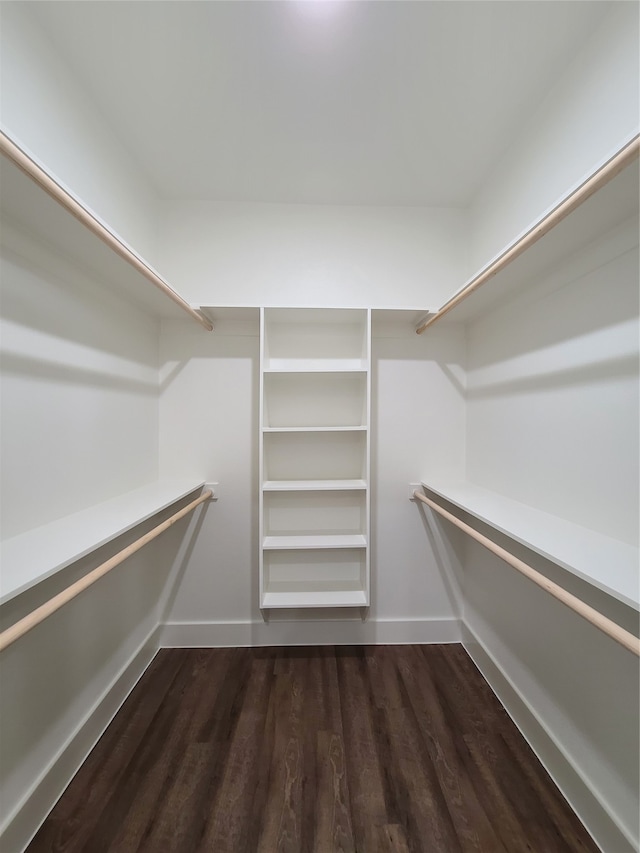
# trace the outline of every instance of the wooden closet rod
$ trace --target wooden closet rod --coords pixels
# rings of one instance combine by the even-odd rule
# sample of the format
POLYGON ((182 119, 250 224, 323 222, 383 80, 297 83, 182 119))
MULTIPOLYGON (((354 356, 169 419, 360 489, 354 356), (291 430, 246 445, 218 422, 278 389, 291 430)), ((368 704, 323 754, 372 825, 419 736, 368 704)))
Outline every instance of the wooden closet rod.
POLYGON ((0 634, 0 653, 12 644, 110 571, 131 556, 174 524, 195 509, 199 505, 213 497, 212 490, 207 490, 203 494, 147 533, 46 602, 37 608, 0 634))
POLYGON ((0 132, 0 152, 9 159, 24 173, 30 178, 83 225, 103 242, 116 254, 131 266, 207 330, 212 332, 213 324, 190 305, 166 282, 150 267, 44 170, 3 132, 0 132))
POLYGON ((640 658, 640 640, 632 634, 602 614, 507 551, 443 508, 417 490, 413 494, 413 498, 422 502, 463 531, 476 541, 522 574, 625 648, 640 658))
POLYGON ((451 298, 432 316, 415 329, 418 336, 431 325, 444 316, 472 293, 493 277, 555 227, 558 223, 575 210, 592 195, 604 186, 638 157, 640 150, 640 136, 637 136, 611 158, 528 231, 451 298))

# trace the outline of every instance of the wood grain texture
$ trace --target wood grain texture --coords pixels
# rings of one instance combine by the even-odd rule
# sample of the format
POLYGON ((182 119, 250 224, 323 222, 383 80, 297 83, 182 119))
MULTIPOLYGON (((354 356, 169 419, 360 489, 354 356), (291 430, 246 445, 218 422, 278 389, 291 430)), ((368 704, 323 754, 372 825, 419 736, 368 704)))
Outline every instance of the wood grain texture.
POLYGON ((395 853, 597 853, 597 849, 460 645, 188 650, 161 650, 31 843, 27 853, 133 853, 395 853))

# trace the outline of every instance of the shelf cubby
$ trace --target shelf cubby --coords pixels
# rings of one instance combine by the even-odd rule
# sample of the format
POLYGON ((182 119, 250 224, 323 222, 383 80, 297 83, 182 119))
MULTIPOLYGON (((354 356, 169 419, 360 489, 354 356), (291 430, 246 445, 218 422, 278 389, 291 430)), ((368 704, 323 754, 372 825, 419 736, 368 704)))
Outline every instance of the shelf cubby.
POLYGON ((366 479, 366 451, 367 447, 366 434, 360 431, 320 432, 310 431, 289 433, 267 432, 263 435, 264 453, 264 464, 263 471, 265 480, 299 480, 348 479, 366 479))
POLYGON ((340 548, 332 549, 312 549, 268 550, 264 552, 262 607, 274 607, 365 606, 368 602, 368 573, 366 548, 340 548))
POLYGON ((363 309, 287 309, 265 309, 264 336, 264 370, 306 371, 313 372, 328 370, 367 370, 369 341, 368 324, 368 312, 363 309))
POLYGON ((274 491, 265 493, 263 509, 264 533, 265 537, 297 536, 314 534, 326 536, 333 535, 347 536, 354 535, 364 535, 367 529, 366 518, 366 494, 363 490, 349 491, 323 491, 292 492, 274 491))
POLYGON ((288 373, 266 373, 264 384, 264 428, 301 427, 322 427, 367 426, 367 374, 363 372, 348 372, 288 373))

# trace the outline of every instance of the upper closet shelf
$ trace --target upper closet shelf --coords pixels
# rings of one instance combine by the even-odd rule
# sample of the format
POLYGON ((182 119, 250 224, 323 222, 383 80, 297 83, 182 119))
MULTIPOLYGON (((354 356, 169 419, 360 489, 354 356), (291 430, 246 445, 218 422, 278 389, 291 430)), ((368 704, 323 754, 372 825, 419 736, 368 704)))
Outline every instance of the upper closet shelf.
MULTIPOLYGON (((260 336, 260 307, 253 305, 238 306, 230 305, 201 305, 200 309, 213 323, 217 336, 231 335, 260 336)), ((372 336, 378 338, 411 336, 418 325, 436 312, 436 309, 422 306, 413 308, 375 307, 371 309, 372 325, 372 336)), ((287 359, 287 363, 282 359, 279 366, 276 361, 265 365, 265 372, 276 373, 297 372, 301 373, 318 372, 344 372, 367 373, 367 365, 363 358, 356 358, 354 367, 345 364, 343 359, 336 359, 335 366, 327 366, 325 354, 323 365, 316 365, 316 359, 287 359)), ((357 309, 343 309, 347 311, 364 311, 364 307, 357 309)), ((296 309, 301 316, 305 309, 296 309)))
POLYGON ((425 489, 436 494, 478 519, 627 605, 640 610, 639 552, 638 548, 507 498, 469 482, 438 482, 430 481, 421 483, 425 489))
POLYGON ((418 335, 436 322, 468 322, 496 307, 499 302, 511 298, 593 243, 597 238, 612 231, 626 221, 638 216, 639 204, 639 171, 638 166, 639 136, 635 138, 590 177, 558 203, 555 207, 471 279, 436 312, 416 328, 418 335))
POLYGON ((5 134, 0 133, 0 182, 2 187, 1 200, 4 240, 9 240, 7 225, 13 225, 49 247, 100 282, 107 285, 129 301, 155 316, 173 318, 188 315, 209 331, 213 329, 212 323, 196 309, 190 305, 139 256, 106 225, 29 156, 5 134))
POLYGON ((3 604, 69 565, 85 556, 202 487, 203 481, 194 479, 159 481, 3 541, 0 545, 0 604, 3 604))

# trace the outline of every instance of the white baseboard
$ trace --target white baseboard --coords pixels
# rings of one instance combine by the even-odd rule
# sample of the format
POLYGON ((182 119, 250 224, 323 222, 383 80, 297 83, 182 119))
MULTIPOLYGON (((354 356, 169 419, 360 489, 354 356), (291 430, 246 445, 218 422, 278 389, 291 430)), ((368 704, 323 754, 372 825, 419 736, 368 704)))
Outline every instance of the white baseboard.
POLYGON ((222 623, 176 623, 157 626, 149 635, 83 719, 52 761, 42 772, 22 801, 6 821, 0 837, 0 849, 5 853, 19 853, 24 850, 148 666, 160 647, 229 647, 283 645, 450 643, 461 641, 460 623, 454 619, 432 620, 393 620, 367 621, 338 619, 334 621, 324 619, 319 621, 228 622, 222 623))
POLYGON ((605 853, 635 853, 636 847, 600 801, 499 665, 469 628, 455 619, 429 620, 325 620, 314 621, 167 623, 154 629, 35 783, 28 795, 7 822, 0 841, 0 848, 7 853, 18 853, 24 849, 152 660, 159 648, 195 648, 304 645, 426 644, 461 642, 521 732, 595 840, 605 853))
POLYGON ((156 626, 83 719, 55 757, 35 781, 27 795, 6 822, 0 837, 0 849, 5 853, 19 853, 25 849, 61 795, 153 659, 159 648, 160 626, 156 626))
POLYGON ((604 853, 637 853, 637 844, 629 837, 593 791, 588 782, 575 766, 495 659, 469 627, 464 622, 462 626, 463 645, 493 691, 562 793, 595 841, 604 853))
POLYGON ((459 621, 455 619, 413 620, 372 620, 347 619, 305 621, 301 620, 285 621, 279 620, 266 622, 262 621, 184 623, 166 623, 161 631, 160 646, 166 648, 190 648, 327 645, 394 644, 428 644, 461 642, 462 636, 459 621))

